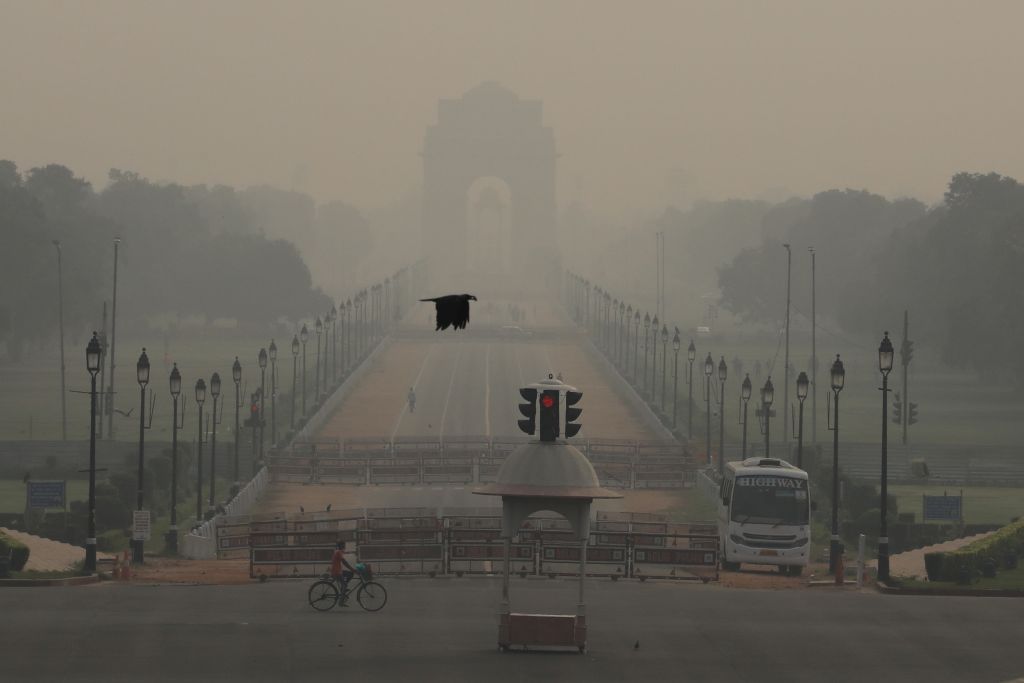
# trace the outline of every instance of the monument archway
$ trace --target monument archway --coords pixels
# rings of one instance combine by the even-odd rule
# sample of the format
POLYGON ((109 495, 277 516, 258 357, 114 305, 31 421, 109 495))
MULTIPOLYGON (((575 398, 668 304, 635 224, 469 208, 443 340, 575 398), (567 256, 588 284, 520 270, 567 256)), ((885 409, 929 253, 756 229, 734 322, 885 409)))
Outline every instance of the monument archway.
POLYGON ((441 99, 438 108, 438 122, 427 129, 423 152, 424 173, 422 227, 423 249, 435 287, 453 286, 462 291, 471 287, 495 286, 502 273, 510 276, 504 281, 521 289, 525 284, 547 287, 556 282, 560 263, 556 235, 556 154, 553 131, 542 122, 542 103, 538 100, 525 100, 497 83, 487 82, 470 89, 461 99, 441 99), (497 180, 499 189, 474 193, 480 179, 497 180), (477 232, 491 229, 493 240, 477 232), (496 219, 502 221, 499 229, 494 228, 496 219), (501 269, 493 269, 497 258, 501 269), (494 249, 480 248, 489 243, 494 249), (477 280, 481 272, 487 279, 477 280))

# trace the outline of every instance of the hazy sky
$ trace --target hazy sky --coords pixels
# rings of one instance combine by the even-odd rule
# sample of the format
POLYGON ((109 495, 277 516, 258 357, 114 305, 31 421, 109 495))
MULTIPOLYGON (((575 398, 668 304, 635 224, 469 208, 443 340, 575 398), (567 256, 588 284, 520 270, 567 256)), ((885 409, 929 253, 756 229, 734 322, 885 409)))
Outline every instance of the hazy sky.
POLYGON ((525 97, 541 99, 560 152, 560 202, 578 199, 616 215, 654 209, 680 195, 682 187, 705 197, 772 196, 846 186, 936 200, 954 170, 993 170, 1024 179, 1024 90, 1020 87, 1024 68, 1024 2, 857 1, 761 2, 466 2, 411 0, 404 2, 141 2, 0 0, 0 154, 24 168, 50 162, 65 163, 102 187, 109 167, 132 169, 154 178, 239 185, 268 183, 373 207, 417 191, 421 174, 420 150, 426 126, 435 121, 437 98, 456 97, 483 80, 497 80, 525 97))

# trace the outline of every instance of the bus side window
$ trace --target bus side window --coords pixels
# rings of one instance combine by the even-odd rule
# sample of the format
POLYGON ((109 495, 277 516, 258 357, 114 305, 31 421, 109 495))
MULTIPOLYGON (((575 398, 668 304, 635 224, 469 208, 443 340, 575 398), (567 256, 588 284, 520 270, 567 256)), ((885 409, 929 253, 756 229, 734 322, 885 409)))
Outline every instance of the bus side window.
POLYGON ((730 478, 728 478, 723 480, 721 491, 721 498, 724 505, 728 505, 731 495, 733 480, 730 478))

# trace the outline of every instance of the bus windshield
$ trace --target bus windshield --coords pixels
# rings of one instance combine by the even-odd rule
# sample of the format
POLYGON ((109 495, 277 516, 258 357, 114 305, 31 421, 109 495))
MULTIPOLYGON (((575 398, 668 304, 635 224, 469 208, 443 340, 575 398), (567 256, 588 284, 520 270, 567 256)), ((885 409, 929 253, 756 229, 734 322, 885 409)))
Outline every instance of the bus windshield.
POLYGON ((807 525, 809 515, 807 480, 775 475, 737 476, 732 503, 732 521, 742 523, 746 522, 782 525, 807 525))

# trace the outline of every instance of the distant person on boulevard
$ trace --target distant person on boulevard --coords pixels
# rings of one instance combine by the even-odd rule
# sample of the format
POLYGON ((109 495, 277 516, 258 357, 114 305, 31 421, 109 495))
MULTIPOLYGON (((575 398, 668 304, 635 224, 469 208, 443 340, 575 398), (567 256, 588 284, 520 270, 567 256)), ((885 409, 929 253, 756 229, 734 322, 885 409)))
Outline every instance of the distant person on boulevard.
POLYGON ((414 413, 416 400, 416 396, 413 388, 410 387, 407 397, 408 404, 410 413, 414 413))
MULTIPOLYGON (((332 555, 331 566, 331 575, 333 580, 338 584, 341 596, 344 596, 346 587, 349 580, 354 576, 355 570, 353 566, 349 564, 344 557, 345 545, 345 541, 339 541, 336 545, 336 549, 332 555), (344 565, 345 570, 341 569, 344 565)), ((345 597, 342 598, 341 606, 345 606, 345 597)))

